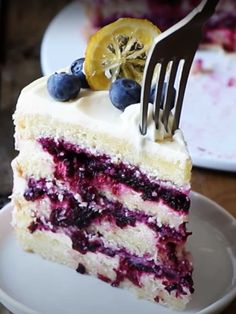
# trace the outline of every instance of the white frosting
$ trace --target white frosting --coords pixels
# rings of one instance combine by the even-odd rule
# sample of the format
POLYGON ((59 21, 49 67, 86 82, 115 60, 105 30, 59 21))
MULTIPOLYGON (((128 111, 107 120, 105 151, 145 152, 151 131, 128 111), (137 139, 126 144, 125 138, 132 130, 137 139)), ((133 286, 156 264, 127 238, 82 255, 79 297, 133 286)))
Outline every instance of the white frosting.
MULTIPOLYGON (((67 121, 76 122, 78 113, 85 118, 89 117, 91 119, 101 121, 105 124, 109 123, 110 126, 111 122, 116 127, 126 129, 137 139, 142 137, 139 130, 140 116, 140 104, 135 104, 128 107, 122 112, 113 106, 110 100, 108 91, 100 91, 82 90, 78 98, 68 102, 60 102, 56 101, 49 96, 44 84, 39 84, 44 82, 45 78, 42 79, 38 80, 31 84, 22 91, 22 96, 25 96, 25 92, 27 92, 27 96, 32 100, 32 95, 29 91, 44 97, 44 101, 46 100, 48 104, 47 113, 51 113, 53 108, 51 103, 54 102, 58 106, 58 110, 61 110, 63 105, 63 115, 59 118, 67 121), (66 106, 70 106, 70 110, 64 110, 66 106), (30 87, 34 87, 31 90, 30 87)), ((165 130, 164 125, 159 118, 159 128, 156 129, 153 118, 153 105, 149 103, 149 107, 147 120, 148 126, 147 133, 144 137, 152 141, 161 141, 166 138, 170 138, 171 134, 165 130)), ((38 108, 39 104, 34 102, 34 107, 30 111, 35 113, 38 112, 38 108)), ((27 110, 25 104, 23 111, 27 110)), ((23 100, 27 103, 27 98, 23 100)), ((169 125, 167 129, 170 129, 169 125)), ((170 123, 172 122, 170 118, 170 123)))
POLYGON ((189 155, 186 149, 181 130, 177 130, 171 139, 170 134, 166 132, 162 123, 159 123, 160 127, 157 131, 152 116, 153 105, 149 103, 148 122, 148 130, 146 135, 142 136, 139 130, 140 112, 140 104, 135 104, 128 107, 122 112, 113 106, 110 101, 108 91, 99 91, 81 90, 77 99, 66 102, 55 101, 49 94, 46 87, 47 81, 47 77, 43 77, 35 81, 23 89, 19 98, 16 112, 22 114, 38 114, 47 115, 60 121, 75 124, 81 124, 95 131, 109 133, 115 137, 125 139, 134 143, 139 151, 146 149, 150 154, 161 153, 164 148, 163 155, 172 160, 184 160, 189 159, 189 155))
MULTIPOLYGON (((147 139, 152 141, 153 142, 162 141, 167 138, 169 139, 171 138, 171 134, 169 130, 171 129, 170 126, 172 123, 172 116, 170 116, 168 128, 168 132, 166 130, 160 118, 159 118, 158 128, 157 130, 153 119, 153 105, 149 104, 148 110, 147 121, 147 133, 145 136, 141 136, 139 129, 140 117, 140 104, 136 104, 128 107, 125 110, 120 116, 121 120, 127 129, 129 128, 129 131, 132 132, 133 137, 135 141, 137 141, 141 144, 143 143, 143 139, 147 139)), ((160 117, 161 117, 162 113, 161 111, 160 117)))

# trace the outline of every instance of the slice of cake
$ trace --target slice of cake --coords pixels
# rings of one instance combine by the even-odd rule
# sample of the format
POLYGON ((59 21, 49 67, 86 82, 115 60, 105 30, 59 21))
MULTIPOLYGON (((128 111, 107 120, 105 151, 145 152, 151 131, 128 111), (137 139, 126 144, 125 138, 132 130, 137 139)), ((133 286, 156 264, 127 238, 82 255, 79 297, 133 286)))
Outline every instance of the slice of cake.
MULTIPOLYGON (((180 310, 188 303, 193 292, 192 269, 191 255, 184 249, 189 233, 186 228, 190 205, 189 193, 190 189, 191 162, 181 130, 176 130, 173 135, 165 129, 161 122, 157 131, 152 118, 152 105, 149 106, 148 131, 144 137, 139 132, 139 103, 132 104, 132 101, 119 109, 112 96, 117 86, 112 84, 109 91, 93 91, 89 89, 76 89, 77 80, 76 71, 81 74, 82 62, 76 68, 74 64, 71 69, 73 74, 57 73, 48 78, 44 77, 32 83, 23 90, 19 98, 14 116, 16 145, 20 155, 13 161, 14 185, 12 200, 14 205, 13 222, 17 237, 25 250, 38 253, 45 258, 72 267, 82 274, 91 274, 115 287, 127 288, 135 291, 139 297, 154 301, 180 310), (58 99, 69 101, 61 102, 52 98, 49 93, 58 99)), ((129 88, 139 88, 129 80, 129 88)), ((118 89, 122 95, 121 79, 118 89)))

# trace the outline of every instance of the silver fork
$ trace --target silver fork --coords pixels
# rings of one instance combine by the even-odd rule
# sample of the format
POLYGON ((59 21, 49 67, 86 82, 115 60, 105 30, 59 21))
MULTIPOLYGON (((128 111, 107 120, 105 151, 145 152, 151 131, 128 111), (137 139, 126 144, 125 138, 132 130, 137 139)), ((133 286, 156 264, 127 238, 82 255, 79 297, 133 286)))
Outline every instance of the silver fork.
POLYGON ((219 0, 203 0, 192 12, 179 22, 158 36, 148 54, 144 70, 143 83, 141 94, 141 112, 140 131, 142 135, 145 135, 147 131, 147 116, 150 93, 152 86, 152 80, 155 68, 159 63, 160 71, 157 80, 154 101, 154 114, 153 116, 157 130, 160 113, 160 109, 162 97, 162 92, 165 80, 167 68, 169 72, 169 78, 167 84, 167 91, 163 108, 162 121, 166 129, 167 129, 168 122, 171 110, 171 106, 174 95, 174 86, 179 66, 181 62, 182 66, 179 81, 178 90, 176 94, 174 115, 172 127, 172 133, 178 128, 187 81, 192 63, 194 57, 200 42, 202 34, 202 26, 214 12, 216 6, 219 0))

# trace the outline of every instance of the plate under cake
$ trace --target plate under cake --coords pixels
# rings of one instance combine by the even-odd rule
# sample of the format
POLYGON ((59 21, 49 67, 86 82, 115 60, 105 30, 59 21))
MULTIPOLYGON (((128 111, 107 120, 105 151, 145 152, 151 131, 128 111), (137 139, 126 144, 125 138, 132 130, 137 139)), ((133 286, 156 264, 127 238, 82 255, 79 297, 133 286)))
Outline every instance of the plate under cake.
POLYGON ((139 104, 131 105, 122 112, 112 106, 107 91, 96 91, 82 90, 78 98, 64 103, 60 103, 51 98, 47 91, 47 76, 32 83, 22 91, 18 101, 14 119, 16 129, 15 136, 16 144, 19 154, 13 162, 14 178, 14 187, 12 199, 14 205, 13 222, 17 237, 25 250, 38 253, 47 259, 67 265, 84 274, 92 274, 115 287, 123 287, 135 290, 139 297, 155 301, 176 309, 184 308, 191 298, 193 290, 191 255, 184 249, 189 233, 187 227, 190 203, 189 194, 190 190, 191 160, 181 130, 176 130, 172 137, 162 127, 156 132, 150 108, 148 119, 148 133, 141 137, 139 130, 139 104))

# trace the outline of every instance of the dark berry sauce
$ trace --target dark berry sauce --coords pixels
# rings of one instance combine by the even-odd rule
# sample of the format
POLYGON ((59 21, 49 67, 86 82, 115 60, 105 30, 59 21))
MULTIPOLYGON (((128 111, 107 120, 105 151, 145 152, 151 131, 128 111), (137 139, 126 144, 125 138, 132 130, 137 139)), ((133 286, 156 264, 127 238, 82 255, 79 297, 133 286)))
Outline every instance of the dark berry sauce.
MULTIPOLYGON (((115 270, 117 278, 113 281, 103 275, 98 276, 102 280, 108 282, 113 286, 119 286, 124 279, 129 279, 131 282, 139 287, 141 286, 141 278, 143 273, 152 273, 158 278, 164 277, 168 279, 165 284, 167 291, 169 286, 176 286, 176 293, 180 294, 184 293, 183 287, 193 290, 191 280, 192 267, 184 257, 178 259, 176 255, 176 245, 183 244, 186 240, 189 234, 186 230, 185 224, 180 225, 179 230, 163 225, 160 227, 150 221, 151 216, 146 215, 144 212, 133 212, 124 207, 118 202, 111 202, 103 196, 92 198, 91 202, 84 205, 74 198, 73 194, 56 186, 55 182, 46 181, 45 179, 37 180, 31 178, 28 182, 28 187, 24 195, 27 200, 41 200, 47 197, 50 201, 51 207, 51 212, 49 218, 43 217, 34 217, 34 221, 28 227, 30 232, 33 233, 37 230, 44 230, 58 233, 65 233, 72 239, 72 248, 83 254, 90 252, 98 252, 111 257, 118 255, 120 259, 119 267, 115 270), (120 228, 124 228, 127 226, 134 226, 138 222, 144 223, 156 233, 157 245, 159 252, 161 264, 157 266, 154 261, 147 260, 147 257, 139 257, 132 255, 123 248, 113 248, 105 246, 102 235, 98 233, 94 233, 87 228, 96 223, 101 224, 103 220, 107 220, 120 228), (105 209, 101 211, 95 210, 95 201, 100 201, 105 209), (60 191, 59 195, 56 191, 60 191), (173 269, 171 273, 169 269, 173 269)), ((79 264, 77 270, 81 275, 86 273, 85 265, 79 264)))
MULTIPOLYGON (((172 228, 167 225, 158 226, 153 220, 151 215, 149 215, 142 211, 132 211, 125 207, 119 201, 112 201, 97 192, 94 191, 94 197, 89 201, 84 204, 77 200, 72 193, 57 186, 56 182, 43 179, 37 180, 30 178, 28 181, 28 187, 25 191, 24 196, 26 200, 31 201, 40 200, 44 198, 49 198, 51 206, 51 211, 49 219, 52 226, 66 228, 71 227, 75 227, 81 230, 89 227, 93 224, 101 224, 103 220, 122 228, 129 226, 135 227, 137 222, 143 223, 155 232, 158 243, 164 244, 170 242, 178 244, 182 244, 186 242, 187 238, 190 234, 186 229, 186 224, 182 223, 178 229, 172 228)), ((31 224, 30 229, 32 233, 34 230, 35 226, 31 224)), ((37 224, 37 218, 34 223, 37 224)))
MULTIPOLYGON (((37 230, 43 230, 65 234, 71 238, 73 249, 83 254, 90 252, 100 253, 110 257, 119 256, 119 266, 115 269, 116 277, 113 281, 104 275, 98 274, 99 279, 118 287, 123 280, 128 279, 136 286, 142 287, 142 274, 152 274, 157 278, 163 279, 167 291, 176 291, 176 296, 185 294, 184 287, 193 293, 192 272, 192 266, 185 257, 185 252, 182 257, 177 257, 176 252, 177 245, 183 245, 190 233, 187 232, 185 222, 176 229, 166 225, 158 226, 153 221, 153 217, 140 210, 131 211, 118 201, 111 201, 102 194, 102 187, 110 187, 113 194, 119 195, 123 186, 133 189, 141 195, 143 199, 156 202, 160 200, 181 215, 186 215, 189 209, 188 191, 184 192, 177 189, 166 187, 165 183, 157 182, 140 171, 139 168, 128 165, 122 162, 114 163, 107 155, 95 155, 85 149, 70 144, 63 141, 56 142, 49 138, 38 140, 46 152, 53 156, 55 180, 49 181, 43 178, 39 180, 30 177, 24 195, 25 199, 29 201, 38 201, 49 198, 51 210, 49 217, 43 217, 35 215, 33 222, 28 227, 31 234, 37 230), (148 256, 139 257, 129 253, 126 249, 118 247, 114 248, 105 245, 102 234, 93 231, 93 226, 101 224, 106 221, 118 228, 135 227, 137 223, 143 223, 156 233, 156 244, 160 259, 158 264, 148 256), (75 198, 75 194, 79 194, 79 199, 75 198)), ((84 274, 87 272, 85 266, 80 263, 77 268, 78 273, 84 274)))
POLYGON ((160 200, 174 210, 181 214, 188 213, 190 205, 190 200, 187 195, 188 191, 185 193, 175 188, 169 188, 150 178, 146 174, 142 173, 138 167, 126 164, 121 161, 117 163, 112 162, 111 158, 103 154, 99 155, 96 155, 78 146, 73 145, 62 140, 56 142, 52 139, 48 138, 41 138, 38 142, 42 145, 43 149, 53 156, 55 167, 55 177, 63 182, 67 182, 70 186, 71 190, 80 193, 84 201, 92 201, 96 196, 96 186, 103 185, 109 186, 116 194, 116 189, 112 187, 117 187, 117 184, 121 184, 126 186, 141 194, 143 200, 147 200, 157 202, 160 200))
POLYGON ((76 271, 82 274, 86 274, 86 270, 85 266, 81 263, 79 263, 77 268, 76 271))
MULTIPOLYGON (((154 260, 148 260, 145 256, 141 257, 131 254, 125 248, 110 248, 105 246, 101 235, 88 233, 86 230, 79 230, 71 227, 64 231, 68 235, 69 235, 72 241, 72 248, 83 254, 90 252, 101 253, 111 257, 118 256, 119 258, 119 263, 118 268, 114 269, 116 276, 114 281, 104 275, 98 274, 98 278, 110 284, 115 287, 118 287, 124 279, 129 279, 132 283, 138 287, 142 287, 142 274, 152 274, 159 279, 163 279, 163 284, 166 290, 170 292, 176 289, 176 296, 186 294, 184 288, 188 289, 192 294, 194 291, 192 277, 192 266, 187 259, 183 258, 178 260, 176 256, 175 245, 172 245, 172 253, 175 257, 174 261, 166 259, 165 263, 156 264, 154 260)), ((29 228, 33 233, 37 230, 49 230, 53 232, 60 232, 63 234, 63 229, 56 226, 52 226, 45 218, 43 221, 37 218, 35 224, 32 222, 29 228)), ((86 269, 83 264, 79 263, 76 271, 82 274, 87 274, 86 269)))

